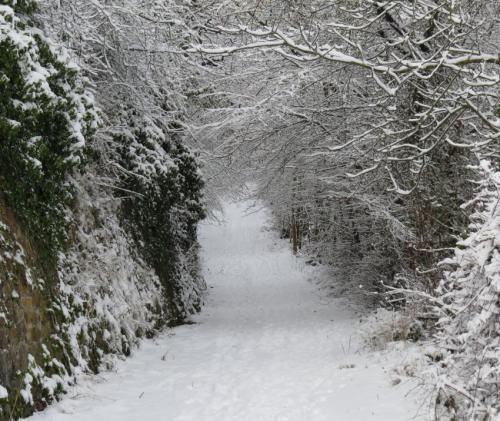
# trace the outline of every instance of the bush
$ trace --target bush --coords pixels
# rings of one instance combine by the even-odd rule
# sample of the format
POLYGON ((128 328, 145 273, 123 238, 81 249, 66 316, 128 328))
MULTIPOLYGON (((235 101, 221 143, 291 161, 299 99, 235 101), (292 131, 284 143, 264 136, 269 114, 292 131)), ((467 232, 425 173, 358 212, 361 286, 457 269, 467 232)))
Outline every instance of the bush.
POLYGON ((500 413, 500 299, 500 173, 493 163, 482 161, 479 170, 482 179, 475 198, 463 208, 470 206, 475 210, 470 217, 469 233, 457 244, 452 257, 443 261, 440 265, 447 268, 438 290, 439 295, 447 310, 439 320, 438 345, 442 355, 436 363, 435 368, 438 373, 437 386, 438 393, 436 399, 437 418, 445 420, 479 420, 483 421, 496 419, 500 413))
POLYGON ((66 240, 68 223, 66 209, 73 197, 72 187, 67 180, 68 174, 85 163, 85 138, 91 135, 96 118, 91 99, 85 92, 76 69, 65 55, 59 53, 41 33, 17 15, 17 11, 33 11, 33 2, 19 1, 15 3, 15 10, 8 6, 0 6, 0 116, 0 188, 5 193, 7 202, 14 210, 30 235, 50 257, 54 257, 66 240))
POLYGON ((380 307, 378 310, 368 317, 362 327, 362 336, 369 347, 375 349, 383 349, 388 343, 396 341, 408 341, 417 342, 422 336, 422 325, 408 314, 401 311, 390 311, 380 307))
POLYGON ((178 300, 181 293, 180 282, 183 258, 192 254, 192 248, 196 248, 196 225, 205 215, 201 192, 203 184, 195 157, 179 141, 170 139, 155 125, 149 121, 142 121, 127 135, 120 136, 114 139, 120 146, 122 173, 119 193, 122 197, 122 221, 134 240, 144 260, 155 269, 163 285, 173 324, 183 319, 183 306, 178 300))

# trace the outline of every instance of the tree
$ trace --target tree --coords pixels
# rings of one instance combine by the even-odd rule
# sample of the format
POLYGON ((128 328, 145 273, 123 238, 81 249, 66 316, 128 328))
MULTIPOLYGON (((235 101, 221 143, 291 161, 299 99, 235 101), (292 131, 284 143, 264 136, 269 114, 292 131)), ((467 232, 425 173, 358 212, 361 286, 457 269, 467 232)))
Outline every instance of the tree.
POLYGON ((500 388, 500 339, 498 334, 500 325, 500 254, 499 250, 500 238, 500 173, 490 162, 483 160, 477 170, 481 177, 474 199, 463 206, 475 209, 470 218, 469 232, 457 245, 451 257, 440 262, 447 269, 438 290, 440 297, 448 310, 439 320, 439 336, 440 356, 435 363, 438 375, 436 396, 439 419, 464 419, 475 420, 494 419, 500 411, 498 396, 500 388))

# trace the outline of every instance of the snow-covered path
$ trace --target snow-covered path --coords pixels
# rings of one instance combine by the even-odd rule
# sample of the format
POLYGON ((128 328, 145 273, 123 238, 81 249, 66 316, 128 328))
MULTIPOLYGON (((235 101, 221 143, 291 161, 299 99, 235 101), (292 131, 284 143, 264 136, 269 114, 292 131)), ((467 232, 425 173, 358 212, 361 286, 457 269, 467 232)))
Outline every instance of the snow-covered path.
POLYGON ((291 255, 286 243, 276 239, 275 234, 262 229, 266 222, 265 212, 259 211, 244 217, 244 204, 227 206, 226 225, 205 225, 201 231, 205 275, 211 292, 203 312, 194 318, 195 324, 178 327, 153 341, 146 341, 133 357, 119 363, 115 372, 104 373, 79 385, 62 401, 31 419, 58 421, 126 421, 130 420, 197 421, 360 421, 368 420, 401 421, 413 419, 417 411, 416 403, 404 395, 413 387, 410 382, 392 386, 386 370, 387 357, 364 355, 357 352, 355 330, 360 321, 341 301, 329 302, 322 298, 316 286, 307 281, 315 269, 306 265, 291 255))

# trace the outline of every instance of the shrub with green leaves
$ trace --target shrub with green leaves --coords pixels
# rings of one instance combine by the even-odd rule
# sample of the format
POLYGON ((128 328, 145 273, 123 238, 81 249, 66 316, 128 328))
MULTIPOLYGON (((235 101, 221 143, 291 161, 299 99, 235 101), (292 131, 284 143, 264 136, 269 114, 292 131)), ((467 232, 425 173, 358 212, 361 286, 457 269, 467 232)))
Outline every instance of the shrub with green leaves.
POLYGON ((196 159, 189 150, 178 141, 167 138, 164 132, 152 122, 144 120, 130 125, 135 128, 128 133, 115 138, 115 142, 120 145, 122 175, 121 179, 122 219, 127 229, 134 239, 145 261, 154 268, 163 285, 172 320, 182 320, 182 305, 176 302, 181 293, 182 259, 193 253, 192 248, 196 248, 196 228, 198 221, 205 216, 201 192, 203 184, 196 159))
POLYGON ((72 188, 67 180, 69 174, 85 162, 85 139, 92 134, 96 120, 91 97, 85 90, 76 68, 63 51, 57 50, 41 32, 32 26, 25 13, 32 12, 35 6, 34 2, 17 0, 0 6, 0 189, 30 235, 49 256, 55 256, 66 240, 67 226, 66 208, 72 201, 72 188))
POLYGON ((19 13, 23 14, 28 15, 32 14, 36 9, 36 0, 0 0, 0 5, 4 5, 9 6, 14 9, 16 13, 19 13))

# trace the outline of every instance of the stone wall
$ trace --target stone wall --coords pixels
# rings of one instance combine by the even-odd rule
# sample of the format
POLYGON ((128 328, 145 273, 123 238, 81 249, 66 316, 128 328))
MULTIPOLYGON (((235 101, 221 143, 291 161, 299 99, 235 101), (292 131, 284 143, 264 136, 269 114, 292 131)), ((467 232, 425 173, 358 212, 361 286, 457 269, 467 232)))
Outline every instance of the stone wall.
POLYGON ((50 349, 50 335, 53 331, 53 325, 49 312, 50 282, 56 276, 48 270, 41 268, 33 247, 23 234, 13 214, 6 206, 4 202, 0 197, 0 383, 9 393, 9 397, 0 401, 0 420, 7 420, 14 416, 23 415, 24 398, 18 396, 24 385, 24 376, 29 370, 30 353, 38 362, 43 359, 44 349, 50 349))
POLYGON ((179 255, 178 273, 164 280, 173 286, 172 291, 163 287, 160 277, 141 257, 130 237, 120 225, 117 210, 119 202, 110 200, 105 191, 94 191, 93 177, 83 178, 79 182, 79 195, 71 212, 73 222, 67 246, 56 262, 43 256, 43 248, 28 237, 12 211, 7 207, 0 190, 0 421, 10 421, 31 415, 34 411, 43 409, 68 389, 77 379, 80 372, 96 372, 103 367, 112 367, 117 358, 128 355, 144 336, 154 335, 162 326, 177 322, 200 309, 205 284, 198 272, 197 251, 196 243, 189 252, 179 255), (170 308, 169 303, 174 303, 177 308, 170 308))

